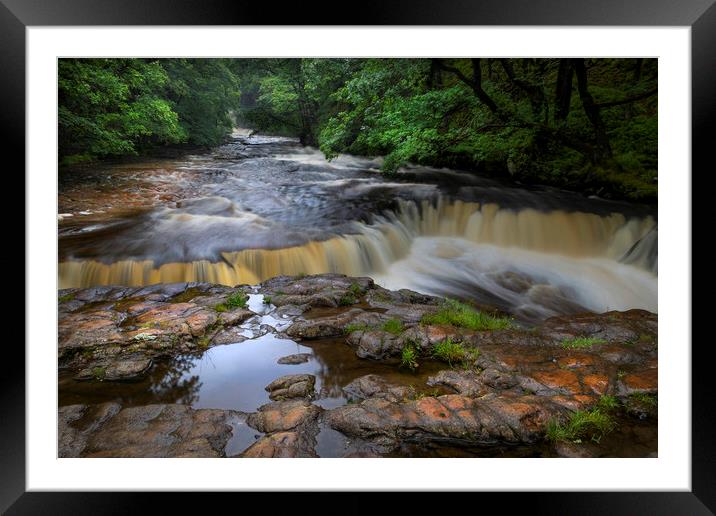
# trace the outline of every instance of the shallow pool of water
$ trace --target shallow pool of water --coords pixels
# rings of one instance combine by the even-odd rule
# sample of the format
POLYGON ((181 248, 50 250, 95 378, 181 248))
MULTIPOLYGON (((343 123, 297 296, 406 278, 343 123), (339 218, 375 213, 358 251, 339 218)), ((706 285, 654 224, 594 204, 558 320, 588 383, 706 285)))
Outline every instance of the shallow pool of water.
POLYGON ((270 333, 263 336, 238 343, 214 347, 199 354, 185 355, 158 361, 146 378, 133 382, 75 381, 70 372, 61 372, 59 386, 59 406, 80 403, 96 403, 115 401, 126 407, 154 403, 181 403, 197 408, 215 408, 252 412, 270 400, 264 387, 280 376, 291 374, 312 374, 316 376, 317 404, 325 408, 331 408, 347 403, 342 388, 355 379, 366 374, 378 374, 395 383, 413 387, 418 391, 427 391, 427 377, 443 368, 444 364, 433 362, 422 362, 419 372, 412 373, 392 364, 384 364, 358 358, 342 338, 300 343, 270 333), (310 361, 300 364, 278 364, 277 360, 284 356, 299 353, 311 353, 310 361))

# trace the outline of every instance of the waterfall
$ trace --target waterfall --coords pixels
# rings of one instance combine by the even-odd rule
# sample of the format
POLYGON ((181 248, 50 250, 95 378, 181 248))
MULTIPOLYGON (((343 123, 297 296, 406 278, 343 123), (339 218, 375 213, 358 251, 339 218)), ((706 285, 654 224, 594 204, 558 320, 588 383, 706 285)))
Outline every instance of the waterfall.
POLYGON ((656 272, 657 234, 655 220, 651 217, 627 219, 623 214, 613 213, 605 216, 581 212, 500 209, 499 205, 457 201, 451 202, 439 197, 438 202, 400 200, 396 210, 379 216, 370 224, 356 223, 354 232, 278 249, 246 249, 222 252, 218 261, 201 260, 183 263, 156 264, 150 260, 121 260, 108 264, 97 260, 70 260, 59 263, 59 288, 113 285, 139 286, 157 283, 178 282, 209 282, 229 285, 257 283, 277 275, 313 274, 327 272, 343 273, 349 275, 384 275, 393 264, 409 256, 416 238, 431 237, 457 238, 479 245, 486 245, 505 250, 515 249, 571 259, 605 259, 656 272))

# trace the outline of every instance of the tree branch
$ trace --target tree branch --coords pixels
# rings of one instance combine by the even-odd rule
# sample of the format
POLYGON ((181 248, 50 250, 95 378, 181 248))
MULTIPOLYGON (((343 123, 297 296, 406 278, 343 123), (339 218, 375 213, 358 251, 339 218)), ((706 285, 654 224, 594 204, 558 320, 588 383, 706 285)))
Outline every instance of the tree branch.
POLYGON ((438 66, 443 70, 452 73, 461 81, 469 86, 480 101, 488 107, 493 114, 498 114, 499 110, 496 104, 483 89, 481 83, 481 72, 480 59, 472 59, 473 73, 472 79, 468 77, 455 67, 449 66, 438 60, 438 66))
POLYGON ((510 81, 524 91, 529 98, 534 114, 538 115, 542 109, 544 102, 544 93, 541 88, 533 84, 526 80, 518 78, 515 73, 512 64, 509 59, 500 58, 499 60, 510 81))

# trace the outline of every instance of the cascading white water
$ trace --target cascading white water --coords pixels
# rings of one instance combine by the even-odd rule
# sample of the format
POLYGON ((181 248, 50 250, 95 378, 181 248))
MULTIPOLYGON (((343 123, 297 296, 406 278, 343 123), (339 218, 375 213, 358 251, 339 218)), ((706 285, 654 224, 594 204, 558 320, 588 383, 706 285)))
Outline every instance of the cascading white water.
MULTIPOLYGON (((116 284, 136 286, 158 283, 203 281, 229 285, 258 283, 274 276, 331 272, 369 276, 389 288, 408 288, 426 293, 467 298, 505 310, 527 320, 584 309, 599 311, 634 308, 657 311, 657 226, 647 209, 581 197, 553 190, 528 191, 465 172, 412 166, 391 179, 378 173, 379 161, 347 155, 328 163, 320 152, 277 137, 241 137, 211 153, 164 164, 160 170, 153 164, 141 173, 112 169, 96 176, 128 177, 114 186, 119 189, 132 187, 138 178, 162 180, 162 184, 178 184, 177 202, 161 204, 129 218, 100 216, 93 225, 82 225, 80 215, 61 221, 59 279, 60 288, 116 284)), ((84 182, 72 192, 72 199, 96 196, 96 189, 83 190, 84 182)), ((102 202, 116 203, 112 190, 102 202)))
POLYGON ((437 203, 400 201, 397 210, 376 218, 372 224, 354 223, 353 233, 281 249, 249 249, 222 253, 223 261, 215 262, 204 260, 182 263, 168 263, 155 267, 151 260, 127 260, 106 264, 95 261, 67 261, 60 264, 60 284, 61 288, 108 284, 142 285, 160 282, 205 281, 232 285, 245 283, 254 284, 276 275, 287 274, 334 272, 352 275, 369 275, 388 288, 409 288, 428 293, 469 297, 506 309, 528 318, 541 317, 582 308, 598 311, 633 308, 657 309, 655 263, 649 258, 655 256, 657 239, 654 219, 650 217, 628 219, 617 213, 606 216, 577 212, 501 209, 496 205, 438 199, 437 203), (618 262, 624 256, 628 264, 618 262))

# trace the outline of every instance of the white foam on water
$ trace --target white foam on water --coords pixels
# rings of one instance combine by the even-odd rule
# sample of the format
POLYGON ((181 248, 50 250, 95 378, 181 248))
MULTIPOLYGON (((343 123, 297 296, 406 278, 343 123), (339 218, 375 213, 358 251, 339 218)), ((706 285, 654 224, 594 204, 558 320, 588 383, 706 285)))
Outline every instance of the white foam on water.
POLYGON ((622 264, 608 257, 576 257, 517 248, 475 243, 462 238, 440 237, 419 237, 414 240, 408 256, 391 264, 383 273, 374 276, 375 281, 386 288, 393 289, 404 288, 437 295, 451 293, 456 296, 470 297, 510 309, 515 313, 540 318, 575 310, 581 307, 597 312, 638 308, 657 312, 657 275, 633 265, 622 264), (484 299, 479 298, 484 290, 484 299))

